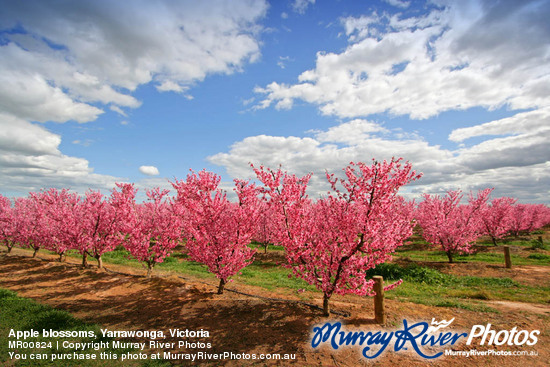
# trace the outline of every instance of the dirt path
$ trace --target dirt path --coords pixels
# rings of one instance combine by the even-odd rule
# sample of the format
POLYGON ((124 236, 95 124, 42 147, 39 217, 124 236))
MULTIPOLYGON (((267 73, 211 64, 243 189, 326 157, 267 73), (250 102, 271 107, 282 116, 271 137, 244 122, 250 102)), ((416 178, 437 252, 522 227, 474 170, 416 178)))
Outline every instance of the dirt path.
MULTIPOLYGON (((166 332, 170 329, 208 330, 210 334, 208 341, 213 345, 207 352, 261 353, 295 353, 298 359, 293 363, 278 361, 225 361, 226 365, 247 365, 352 366, 363 365, 387 366, 400 365, 415 366, 434 365, 408 351, 393 352, 389 350, 373 361, 363 358, 358 347, 344 347, 336 352, 327 346, 315 349, 310 347, 313 326, 327 322, 318 311, 299 303, 289 303, 265 300, 230 292, 219 295, 215 294, 215 285, 205 284, 205 280, 189 277, 185 280, 166 274, 148 281, 140 275, 130 275, 140 270, 127 267, 107 265, 110 269, 130 274, 115 274, 93 269, 79 269, 76 259, 70 259, 68 263, 56 263, 51 256, 46 259, 30 259, 26 252, 15 249, 13 255, 0 254, 0 287, 14 290, 20 295, 70 312, 81 319, 99 324, 112 330, 162 330, 166 332)), ((415 321, 448 320, 454 317, 452 332, 469 332, 473 325, 491 323, 493 330, 510 330, 514 327, 527 330, 539 329, 542 333, 535 347, 476 347, 481 349, 538 351, 539 357, 440 357, 435 364, 439 366, 468 366, 474 365, 497 366, 544 366, 550 358, 549 316, 534 309, 521 309, 510 304, 491 304, 502 313, 479 313, 458 309, 432 307, 386 299, 386 308, 388 316, 387 329, 402 328, 402 320, 415 321)), ((372 299, 352 296, 334 297, 332 307, 337 310, 351 313, 351 317, 330 317, 331 321, 340 320, 346 327, 375 332, 384 329, 373 322, 372 299)), ((292 298, 292 295, 269 292, 260 288, 233 283, 230 287, 243 292, 268 297, 292 298)), ((463 342, 451 347, 456 350, 469 350, 473 348, 463 342)), ((316 295, 312 302, 321 304, 321 297, 316 295)), ((188 349, 187 352, 195 352, 200 349, 188 349)))
POLYGON ((502 301, 486 301, 485 303, 492 306, 504 311, 504 310, 508 312, 513 311, 525 311, 542 315, 550 316, 550 305, 536 304, 526 303, 522 302, 502 301))

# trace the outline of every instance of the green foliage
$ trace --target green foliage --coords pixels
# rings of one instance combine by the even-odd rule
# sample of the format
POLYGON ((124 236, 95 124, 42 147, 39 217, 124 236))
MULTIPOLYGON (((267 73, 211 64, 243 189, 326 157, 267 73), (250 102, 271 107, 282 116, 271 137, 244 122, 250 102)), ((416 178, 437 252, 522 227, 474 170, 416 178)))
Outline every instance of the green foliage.
POLYGON ((397 280, 401 279, 417 283, 421 283, 430 285, 461 286, 467 287, 474 286, 518 287, 516 282, 508 278, 491 278, 467 276, 455 276, 450 274, 446 274, 434 269, 426 267, 422 267, 415 264, 404 267, 394 263, 385 263, 379 265, 374 269, 370 269, 367 273, 367 277, 371 277, 375 275, 380 275, 389 280, 397 280))
POLYGON ((531 240, 531 249, 546 249, 546 246, 545 246, 543 241, 538 239, 535 239, 531 240))

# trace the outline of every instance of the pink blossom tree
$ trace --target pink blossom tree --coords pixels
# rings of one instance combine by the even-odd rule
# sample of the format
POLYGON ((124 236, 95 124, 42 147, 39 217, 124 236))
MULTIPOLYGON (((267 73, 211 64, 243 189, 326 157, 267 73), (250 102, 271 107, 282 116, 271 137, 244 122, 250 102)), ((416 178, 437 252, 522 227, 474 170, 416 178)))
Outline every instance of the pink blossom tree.
POLYGON ((246 266, 252 261, 255 251, 248 246, 255 230, 258 216, 258 191, 254 185, 244 181, 235 180, 235 189, 238 199, 237 203, 230 202, 224 192, 219 187, 220 177, 204 170, 198 173, 191 172, 185 181, 176 180, 172 185, 177 191, 176 204, 187 214, 184 223, 188 236, 186 246, 190 259, 206 265, 211 273, 215 274, 220 281, 218 288, 218 294, 222 294, 225 286, 230 277, 246 266))
POLYGON ((59 261, 64 261, 68 250, 79 248, 83 243, 82 229, 80 223, 80 198, 78 194, 72 193, 65 189, 59 190, 52 188, 42 193, 39 197, 40 203, 43 207, 45 218, 47 218, 49 239, 45 242, 45 247, 49 250, 59 254, 59 261))
POLYGON ((129 202, 133 208, 133 212, 126 217, 125 225, 122 231, 127 234, 124 244, 125 248, 130 252, 133 257, 147 265, 147 278, 150 278, 155 265, 163 262, 180 242, 181 238, 181 221, 179 216, 175 213, 172 200, 167 198, 168 190, 160 190, 160 188, 155 188, 146 192, 149 201, 142 204, 137 204, 132 200, 129 202))
POLYGON ((264 253, 267 253, 268 245, 276 243, 276 233, 280 230, 276 227, 282 225, 282 223, 278 222, 271 206, 267 202, 262 200, 263 201, 259 201, 259 217, 257 222, 257 226, 255 232, 252 239, 262 245, 264 249, 264 253))
POLYGON ((481 217, 484 230, 484 233, 490 236, 493 243, 496 247, 498 239, 502 239, 510 230, 512 225, 512 215, 513 205, 517 200, 509 197, 502 197, 500 198, 496 198, 491 201, 490 205, 483 206, 481 210, 481 217))
POLYGON ((120 191, 114 189, 111 194, 110 198, 106 199, 99 191, 90 191, 85 194, 82 205, 81 216, 83 236, 84 236, 82 246, 79 250, 83 256, 83 266, 88 265, 86 260, 88 255, 93 257, 97 260, 99 269, 103 268, 102 255, 107 252, 113 251, 117 246, 123 244, 124 235, 120 224, 128 220, 130 213, 128 202, 132 200, 135 195, 135 190, 132 184, 116 184, 120 191))
POLYGON ((44 211, 44 206, 40 204, 39 198, 40 194, 34 193, 30 193, 28 198, 16 198, 14 208, 14 233, 15 231, 14 239, 21 247, 25 247, 33 249, 33 259, 41 248, 44 247, 50 238, 49 227, 44 211))
POLYGON ((435 196, 424 194, 424 201, 419 204, 418 209, 416 213, 417 219, 422 229, 423 237, 429 242, 435 245, 440 245, 447 255, 450 263, 453 263, 453 255, 457 253, 473 253, 472 246, 483 231, 481 215, 482 210, 492 190, 493 189, 486 189, 478 192, 476 197, 470 194, 468 204, 460 204, 462 197, 461 191, 448 191, 445 197, 435 196))
POLYGON ((12 207, 11 200, 4 196, 0 195, 0 242, 7 247, 7 252, 10 253, 15 243, 14 240, 14 230, 15 228, 13 214, 14 216, 14 211, 12 207))
POLYGON ((510 233, 517 237, 522 233, 528 233, 541 227, 548 223, 548 207, 542 204, 515 204, 511 212, 511 224, 510 233))
MULTIPOLYGON (((307 197, 306 190, 310 175, 299 178, 281 171, 262 167, 254 169, 259 180, 265 185, 264 192, 270 199, 270 203, 276 208, 279 219, 284 224, 278 234, 278 240, 284 247, 288 265, 296 276, 315 286, 323 292, 323 315, 328 316, 330 311, 329 300, 333 294, 344 294, 373 295, 373 280, 365 277, 365 271, 391 259, 391 254, 412 234, 413 220, 413 206, 397 195, 399 188, 408 183, 419 178, 409 163, 402 164, 400 159, 390 161, 374 162, 370 165, 362 163, 352 163, 344 169, 345 180, 326 174, 332 190, 327 197, 313 202, 307 197)), ((388 290, 396 286, 399 282, 385 288, 388 290)))

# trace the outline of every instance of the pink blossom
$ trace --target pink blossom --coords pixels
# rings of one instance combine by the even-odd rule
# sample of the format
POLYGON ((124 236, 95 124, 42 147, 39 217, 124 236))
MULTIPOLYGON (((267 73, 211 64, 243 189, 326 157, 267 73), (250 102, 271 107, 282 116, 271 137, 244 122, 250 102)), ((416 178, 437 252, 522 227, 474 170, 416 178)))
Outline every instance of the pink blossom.
POLYGON ((172 185, 177 191, 176 203, 183 218, 183 225, 188 236, 186 243, 187 252, 191 260, 205 264, 211 273, 215 274, 220 281, 217 293, 221 294, 228 279, 250 263, 256 251, 247 246, 256 230, 257 220, 259 215, 258 198, 258 190, 254 185, 245 181, 235 180, 235 189, 239 202, 235 203, 229 201, 223 191, 219 187, 220 177, 204 170, 198 173, 191 172, 184 181, 175 181, 172 185))
POLYGON ((450 191, 443 197, 424 194, 424 201, 419 204, 416 214, 417 219, 422 229, 423 237, 429 242, 435 245, 440 245, 449 258, 449 262, 453 262, 452 256, 457 253, 472 253, 475 240, 483 233, 482 210, 492 189, 486 189, 478 192, 476 197, 470 194, 468 204, 460 204, 462 197, 461 191, 450 191))
POLYGON ((338 179, 327 173, 327 178, 333 190, 326 197, 313 202, 307 197, 306 190, 310 175, 299 178, 279 170, 275 171, 264 167, 254 168, 258 178, 264 185, 263 191, 268 198, 270 205, 275 208, 274 219, 283 224, 278 226, 277 241, 284 246, 288 265, 296 275, 324 292, 324 315, 329 313, 329 300, 332 295, 352 293, 362 295, 372 294, 373 281, 365 278, 365 271, 391 259, 391 255, 412 232, 413 204, 408 203, 397 194, 398 189, 407 183, 419 178, 409 163, 402 164, 400 159, 389 161, 373 162, 371 166, 363 163, 352 163, 344 169, 345 179, 338 179))

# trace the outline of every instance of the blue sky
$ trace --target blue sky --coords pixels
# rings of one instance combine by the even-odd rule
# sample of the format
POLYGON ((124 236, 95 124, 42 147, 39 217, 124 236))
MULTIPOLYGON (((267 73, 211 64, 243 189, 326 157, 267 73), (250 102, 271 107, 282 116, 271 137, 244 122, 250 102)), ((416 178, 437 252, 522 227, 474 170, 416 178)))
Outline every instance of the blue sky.
POLYGON ((351 1, 294 0, 284 1, 138 1, 132 2, 90 1, 1 1, 0 33, 0 194, 18 197, 45 187, 69 188, 82 193, 90 188, 106 192, 118 181, 134 182, 140 189, 156 186, 169 187, 168 179, 184 178, 189 169, 206 169, 222 175, 223 185, 229 189, 233 178, 252 178, 249 162, 278 166, 300 175, 314 171, 310 193, 314 196, 326 190, 323 171, 337 172, 349 162, 402 157, 425 175, 403 192, 413 198, 423 192, 440 193, 450 189, 473 190, 495 186, 494 196, 514 196, 525 202, 550 202, 550 73, 550 1, 351 1))

